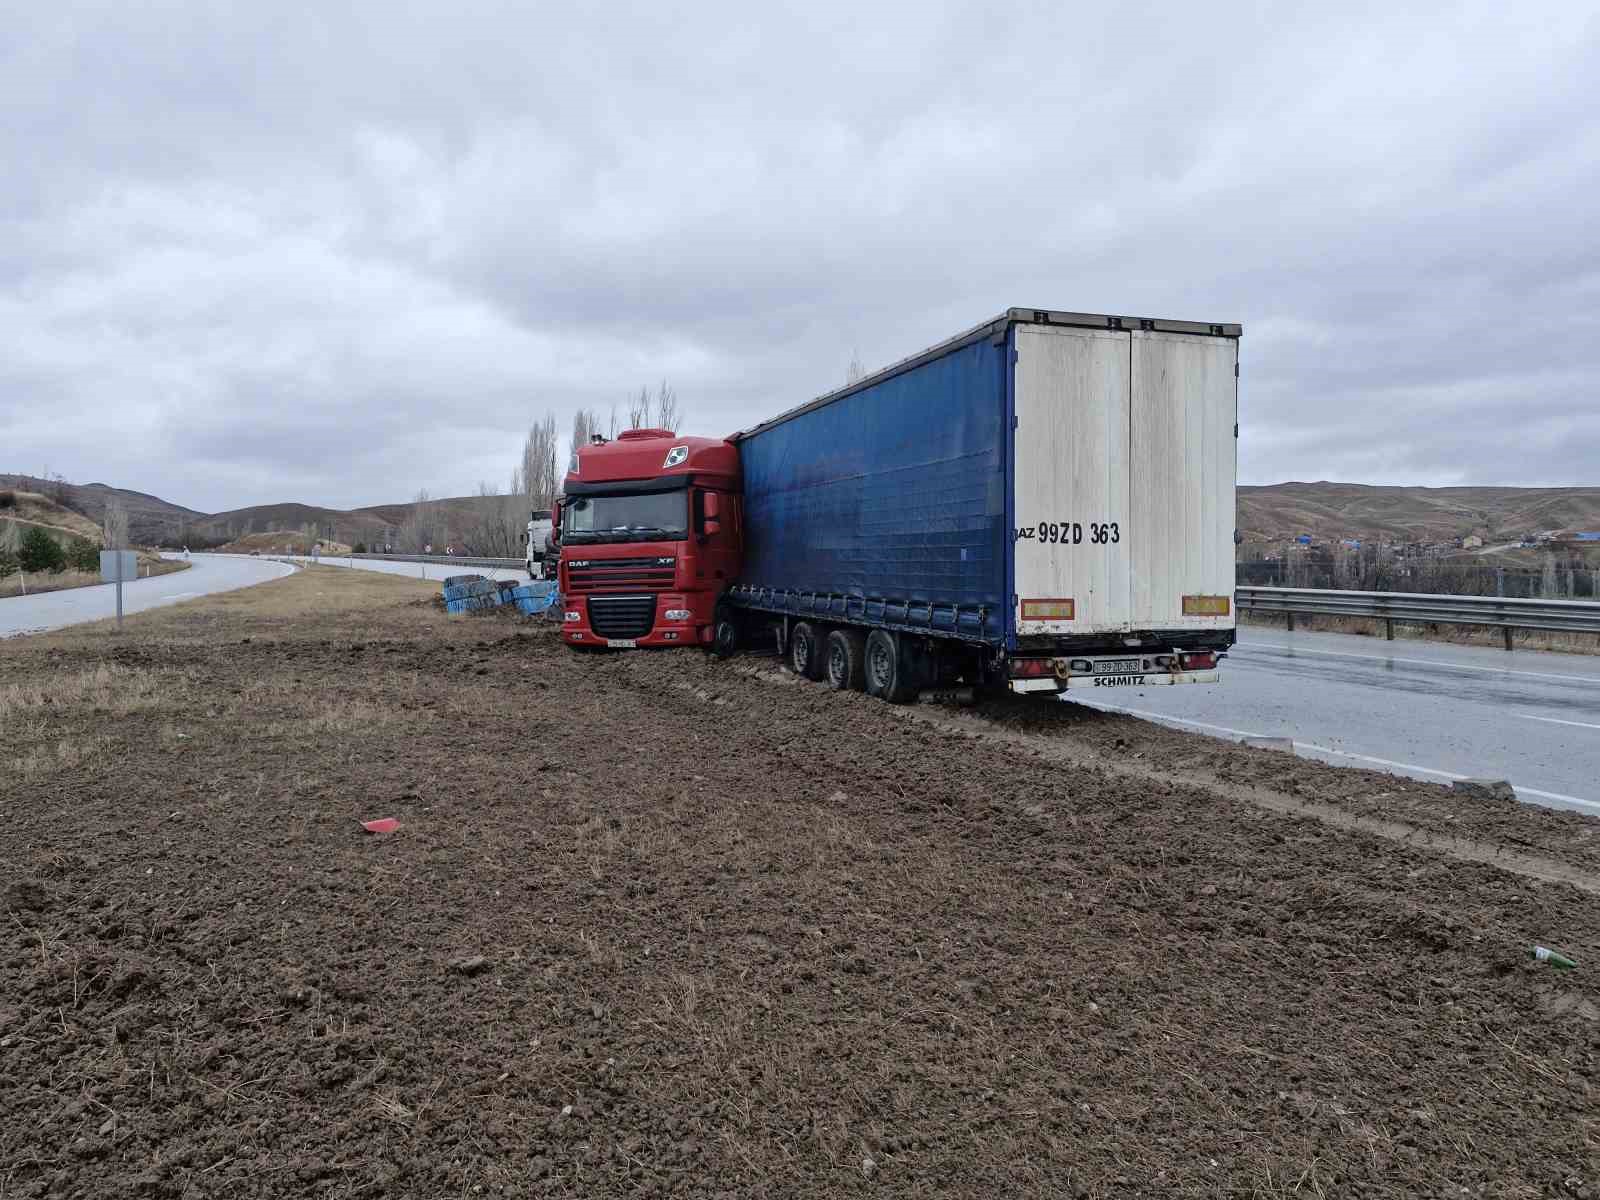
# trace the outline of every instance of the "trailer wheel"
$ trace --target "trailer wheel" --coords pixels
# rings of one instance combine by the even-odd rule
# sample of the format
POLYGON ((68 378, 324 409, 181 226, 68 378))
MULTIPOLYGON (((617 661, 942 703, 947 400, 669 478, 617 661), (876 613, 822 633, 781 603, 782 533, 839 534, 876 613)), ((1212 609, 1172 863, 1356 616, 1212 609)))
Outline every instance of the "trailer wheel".
POLYGON ((826 645, 826 673, 828 682, 833 689, 862 691, 865 685, 865 638, 858 631, 850 629, 837 629, 828 634, 826 645))
POLYGON ((712 650, 713 654, 721 658, 731 658, 739 652, 741 640, 741 630, 732 610, 723 604, 718 607, 714 615, 712 650))
POLYGON ((898 638, 888 630, 872 630, 865 643, 865 685, 867 693, 895 704, 909 703, 915 697, 916 689, 906 685, 907 663, 898 638))
POLYGON ((808 621, 799 621, 792 627, 789 640, 789 653, 790 665, 796 674, 815 681, 823 678, 826 667, 823 640, 820 629, 808 621))

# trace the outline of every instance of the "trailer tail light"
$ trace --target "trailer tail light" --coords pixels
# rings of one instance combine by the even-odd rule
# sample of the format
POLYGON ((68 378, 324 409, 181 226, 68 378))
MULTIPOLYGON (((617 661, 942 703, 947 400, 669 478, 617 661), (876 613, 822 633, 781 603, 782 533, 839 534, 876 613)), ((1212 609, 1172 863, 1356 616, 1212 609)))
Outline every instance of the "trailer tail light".
POLYGON ((1207 651, 1203 652, 1179 653, 1179 666, 1184 670, 1203 670, 1212 669, 1217 666, 1217 657, 1214 652, 1207 651))
POLYGON ((1049 599, 1023 599, 1020 604, 1020 615, 1022 620, 1057 620, 1070 621, 1074 619, 1075 607, 1073 598, 1053 598, 1049 599))
POLYGON ((1052 677, 1055 672, 1054 660, 1047 658, 1024 658, 1012 660, 1010 667, 1010 675, 1015 678, 1027 678, 1052 677))
POLYGON ((1182 611, 1184 616, 1229 616, 1231 609, 1231 597, 1226 595, 1187 595, 1182 597, 1182 611))

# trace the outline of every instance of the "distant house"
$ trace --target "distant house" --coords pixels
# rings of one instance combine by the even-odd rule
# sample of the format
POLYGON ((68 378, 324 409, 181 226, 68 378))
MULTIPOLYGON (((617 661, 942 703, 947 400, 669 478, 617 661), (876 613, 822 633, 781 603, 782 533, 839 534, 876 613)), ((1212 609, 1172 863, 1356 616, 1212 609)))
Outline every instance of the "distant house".
POLYGON ((1484 543, 1483 538, 1477 535, 1470 535, 1461 540, 1460 545, 1465 549, 1477 549, 1482 547, 1484 543))
POLYGON ((1583 532, 1575 532, 1573 540, 1581 542, 1600 542, 1600 531, 1587 531, 1583 532))

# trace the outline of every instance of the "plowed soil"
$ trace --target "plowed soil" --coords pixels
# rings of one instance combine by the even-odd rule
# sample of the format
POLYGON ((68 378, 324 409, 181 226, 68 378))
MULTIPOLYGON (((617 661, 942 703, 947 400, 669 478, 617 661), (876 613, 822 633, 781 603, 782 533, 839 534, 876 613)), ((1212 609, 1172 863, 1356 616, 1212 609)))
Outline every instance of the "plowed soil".
POLYGON ((1236 748, 1069 706, 902 710, 793 679, 768 658, 715 662, 694 651, 577 656, 539 623, 510 616, 446 617, 415 581, 324 569, 131 621, 120 638, 98 628, 0 643, 0 1196, 1037 1195, 1600 1196, 1600 906, 1594 821, 1236 748), (1528 957, 1537 942, 1579 961, 1561 973, 1528 957), (397 832, 368 834, 361 820, 395 816, 397 832))

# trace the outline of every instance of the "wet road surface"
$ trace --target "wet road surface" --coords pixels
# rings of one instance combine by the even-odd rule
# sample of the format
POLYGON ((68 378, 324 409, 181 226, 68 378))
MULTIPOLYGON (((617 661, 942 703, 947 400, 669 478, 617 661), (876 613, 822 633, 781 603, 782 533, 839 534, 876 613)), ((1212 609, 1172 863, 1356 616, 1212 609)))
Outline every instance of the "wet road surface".
POLYGON ((1523 800, 1600 814, 1600 657, 1411 641, 1386 642, 1368 637, 1241 627, 1239 643, 1224 662, 1219 684, 1160 688, 1118 696, 1118 703, 1084 702, 1107 711, 1126 712, 1220 737, 1273 736, 1293 738, 1297 753, 1339 765, 1362 766, 1439 782, 1470 776, 1511 780, 1523 800))

